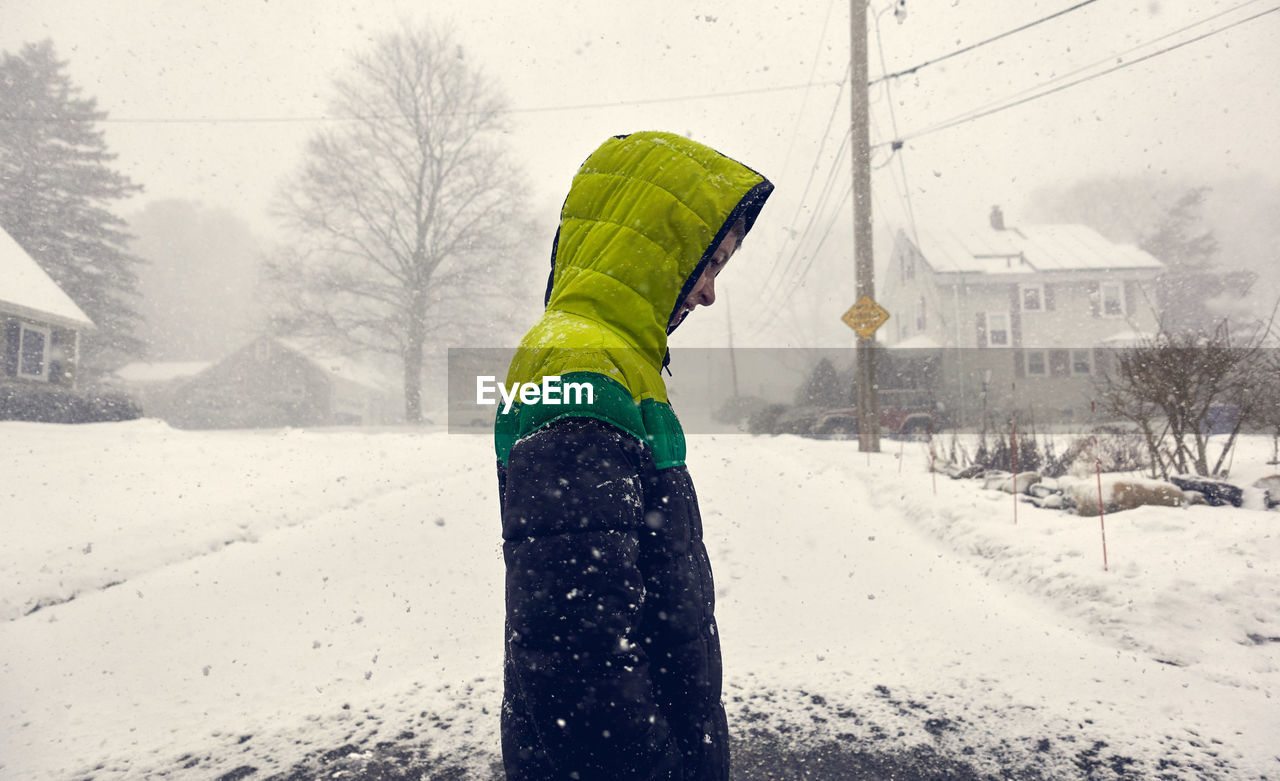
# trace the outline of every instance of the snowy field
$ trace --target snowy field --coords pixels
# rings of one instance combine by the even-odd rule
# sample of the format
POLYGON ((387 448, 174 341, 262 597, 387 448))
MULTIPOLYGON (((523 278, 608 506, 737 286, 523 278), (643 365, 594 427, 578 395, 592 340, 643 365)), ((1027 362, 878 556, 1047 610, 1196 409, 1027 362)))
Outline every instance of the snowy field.
MULTIPOLYGON (((496 754, 501 677, 502 577, 493 457, 489 438, 410 429, 189 432, 148 421, 74 427, 0 422, 0 779, 299 778, 320 767, 350 767, 390 750, 409 763, 443 761, 486 779, 496 754)), ((1103 571, 1099 520, 1021 505, 1014 524, 1012 497, 928 473, 924 446, 886 441, 882 455, 857 454, 855 443, 721 435, 690 437, 690 457, 716 577, 731 726, 740 747, 775 740, 882 753, 929 751, 983 773, 1026 778, 1280 778, 1280 512, 1229 508, 1142 508, 1105 518, 1110 571, 1103 571)), ((1269 475, 1270 440, 1250 439, 1234 459, 1237 477, 1269 475)))

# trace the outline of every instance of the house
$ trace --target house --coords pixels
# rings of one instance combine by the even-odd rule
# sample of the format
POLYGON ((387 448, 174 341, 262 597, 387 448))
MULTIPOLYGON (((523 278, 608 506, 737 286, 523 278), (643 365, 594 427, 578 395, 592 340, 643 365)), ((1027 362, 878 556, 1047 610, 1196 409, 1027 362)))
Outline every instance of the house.
POLYGON ((1000 208, 993 207, 988 224, 897 233, 879 301, 894 316, 883 330, 883 341, 888 347, 934 350, 941 356, 938 396, 949 404, 960 423, 975 424, 985 416, 1018 409, 1045 423, 1089 421, 1096 375, 1106 368, 1111 351, 1147 339, 1157 331, 1156 282, 1165 268, 1155 257, 1135 246, 1112 243, 1084 225, 1046 225, 1006 226, 1000 208))
POLYGON ((298 342, 263 335, 212 365, 184 364, 127 367, 117 372, 117 378, 142 404, 145 415, 163 419, 176 427, 202 429, 381 424, 394 420, 392 385, 376 371, 341 356, 325 355, 298 342))
POLYGON ((118 368, 103 378, 102 382, 104 386, 124 394, 135 402, 145 416, 167 420, 173 417, 173 400, 187 382, 213 365, 213 361, 183 361, 179 362, 132 362, 118 368))
POLYGON ((36 384, 74 389, 76 385, 81 332, 94 329, 94 324, 23 248, 0 227, 0 332, 3 336, 0 385, 36 384))

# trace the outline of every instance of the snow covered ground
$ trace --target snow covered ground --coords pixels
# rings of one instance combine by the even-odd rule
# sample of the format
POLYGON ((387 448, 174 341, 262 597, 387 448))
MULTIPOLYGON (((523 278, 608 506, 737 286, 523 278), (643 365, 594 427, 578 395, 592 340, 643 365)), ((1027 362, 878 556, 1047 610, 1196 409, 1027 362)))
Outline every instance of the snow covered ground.
MULTIPOLYGON (((490 440, 429 429, 186 432, 152 421, 74 427, 0 423, 0 779, 272 777, 305 764, 371 756, 390 746, 485 773, 496 755, 501 670, 502 576, 490 440)), ((1066 777, 1275 778, 1280 770, 1280 512, 1215 508, 1143 508, 1105 518, 1110 569, 1103 572, 1099 520, 1020 505, 1015 525, 1011 496, 930 475, 923 445, 886 443, 882 455, 857 454, 856 443, 719 435, 690 437, 690 468, 698 487, 716 579, 731 728, 744 741, 770 736, 885 753, 925 747, 984 772, 1066 777)), ((1267 475, 1270 442, 1249 439, 1234 461, 1237 475, 1267 475)))

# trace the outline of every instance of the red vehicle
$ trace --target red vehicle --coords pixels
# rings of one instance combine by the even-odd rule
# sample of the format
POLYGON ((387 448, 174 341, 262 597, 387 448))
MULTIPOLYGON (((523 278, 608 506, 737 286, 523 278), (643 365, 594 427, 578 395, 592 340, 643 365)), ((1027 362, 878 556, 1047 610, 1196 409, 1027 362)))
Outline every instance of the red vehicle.
MULTIPOLYGON (((882 390, 878 392, 879 410, 879 422, 882 436, 922 439, 926 438, 940 427, 942 420, 940 405, 936 403, 930 390, 882 390)), ((852 439, 858 437, 858 414, 856 408, 841 408, 826 411, 817 418, 812 427, 815 437, 827 439, 852 439)))

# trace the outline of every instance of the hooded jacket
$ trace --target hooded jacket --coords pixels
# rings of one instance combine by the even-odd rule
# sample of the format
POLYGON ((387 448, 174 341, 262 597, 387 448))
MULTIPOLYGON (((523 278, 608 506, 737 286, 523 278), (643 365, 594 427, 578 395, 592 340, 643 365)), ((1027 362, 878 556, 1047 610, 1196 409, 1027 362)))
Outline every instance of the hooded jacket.
POLYGON ((728 779, 728 727, 721 701, 721 657, 714 615, 714 589, 693 485, 685 465, 685 440, 660 374, 667 360, 668 324, 726 234, 740 220, 749 232, 773 185, 751 169, 703 145, 672 134, 645 132, 609 139, 586 160, 572 181, 554 244, 545 313, 523 339, 505 379, 508 387, 530 384, 560 389, 520 403, 496 418, 495 431, 506 577, 506 631, 502 733, 504 763, 508 779, 728 779))

